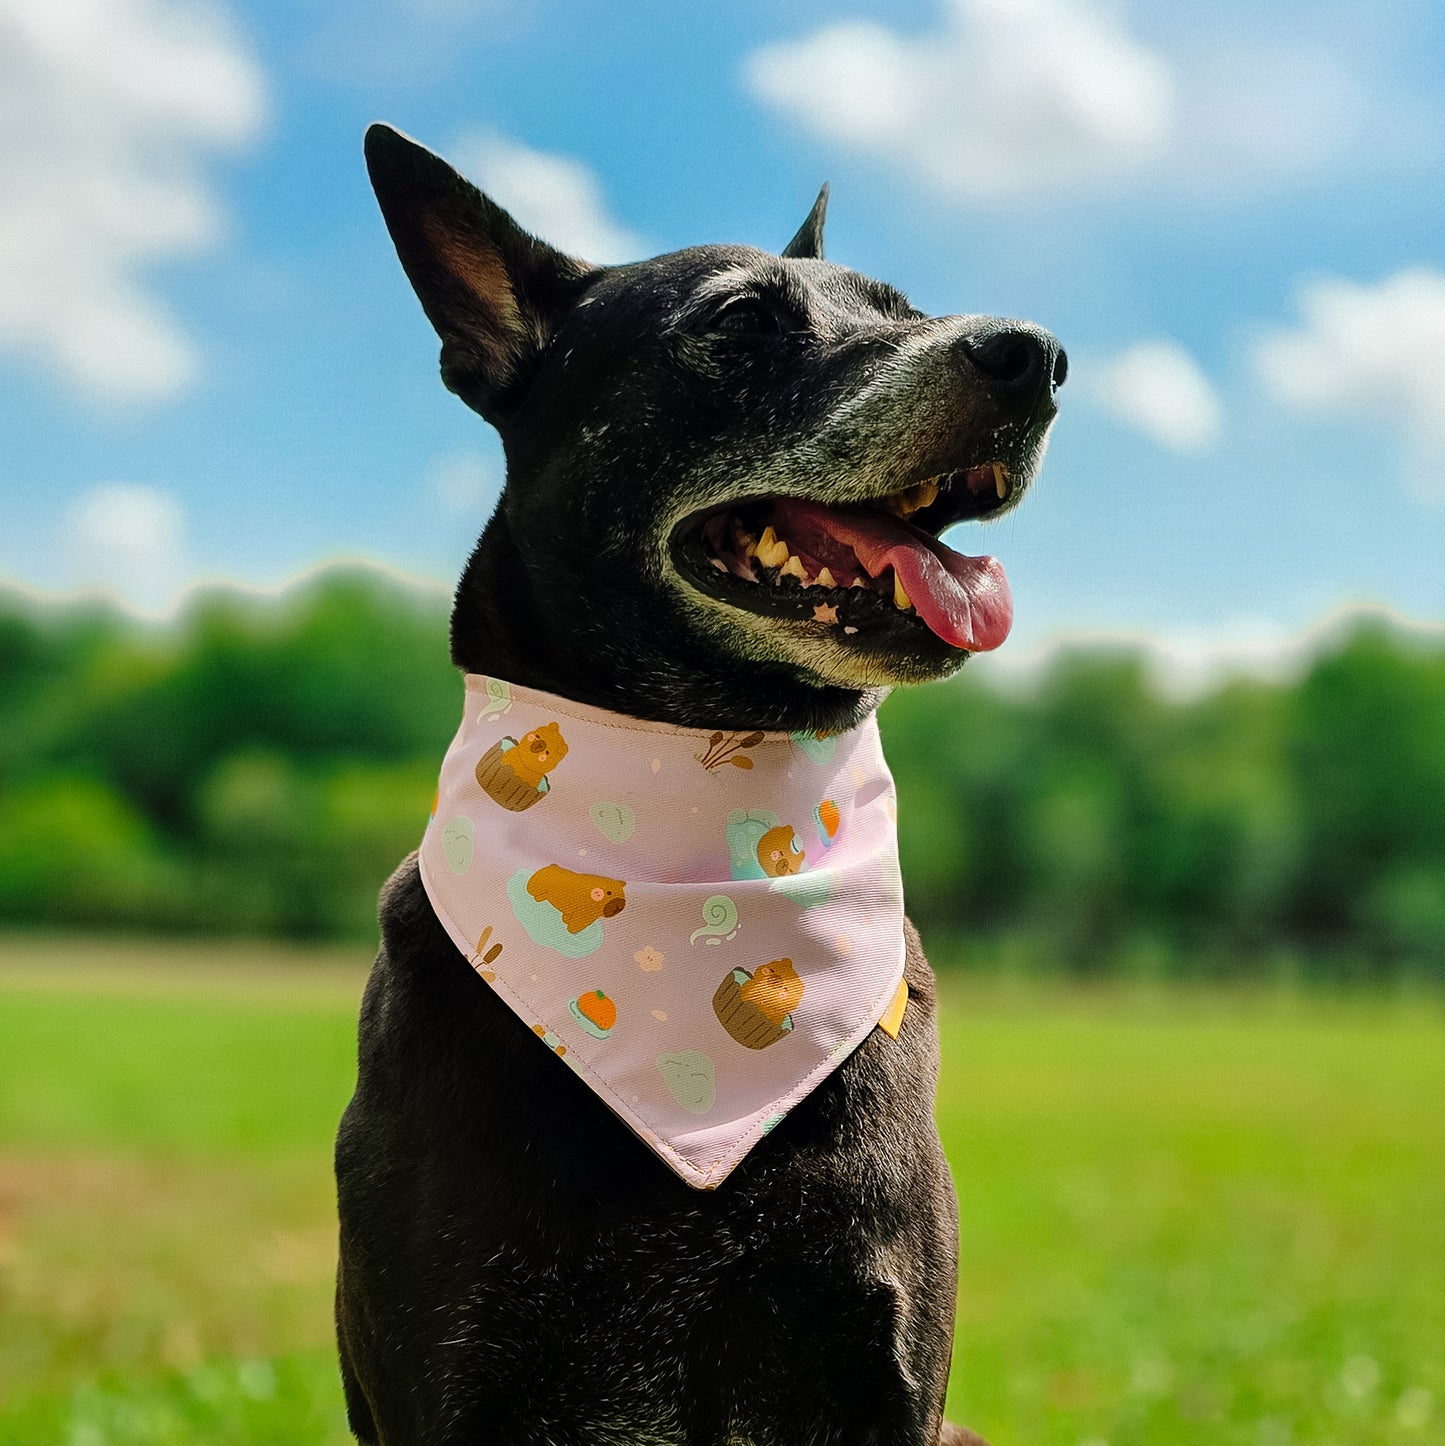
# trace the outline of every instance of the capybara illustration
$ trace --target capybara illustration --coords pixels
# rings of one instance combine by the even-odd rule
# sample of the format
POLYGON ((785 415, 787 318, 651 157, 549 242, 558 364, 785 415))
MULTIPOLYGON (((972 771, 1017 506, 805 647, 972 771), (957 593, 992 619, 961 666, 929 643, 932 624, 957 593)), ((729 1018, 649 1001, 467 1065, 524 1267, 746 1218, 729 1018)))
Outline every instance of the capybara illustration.
POLYGON ((553 864, 542 867, 527 880, 527 891, 536 901, 549 903, 559 912, 569 933, 576 934, 603 918, 612 918, 625 907, 625 882, 601 876, 578 873, 553 864))
POLYGON ((713 1009, 719 1021, 734 1040, 750 1049, 763 1049, 787 1037, 793 1030, 792 1012, 802 1000, 805 988, 790 959, 783 958, 761 965, 753 974, 742 968, 731 969, 718 986, 713 999, 713 1009))
POLYGON ((524 734, 515 747, 507 751, 506 761, 520 780, 535 786, 565 758, 569 749, 556 722, 548 722, 524 734))
POLYGON ((782 877, 798 873, 804 860, 804 852, 797 843, 794 829, 790 826, 781 824, 768 830, 759 840, 757 847, 758 862, 767 877, 782 877))
POLYGON ((772 1024, 780 1025, 802 999, 804 986, 790 959, 784 958, 758 966, 751 978, 739 988, 740 998, 754 1005, 772 1024))
POLYGON ((556 722, 548 722, 526 733, 519 739, 505 737, 486 751, 475 767, 476 781, 492 799, 512 811, 519 812, 533 805, 550 791, 547 776, 568 754, 568 746, 556 722))

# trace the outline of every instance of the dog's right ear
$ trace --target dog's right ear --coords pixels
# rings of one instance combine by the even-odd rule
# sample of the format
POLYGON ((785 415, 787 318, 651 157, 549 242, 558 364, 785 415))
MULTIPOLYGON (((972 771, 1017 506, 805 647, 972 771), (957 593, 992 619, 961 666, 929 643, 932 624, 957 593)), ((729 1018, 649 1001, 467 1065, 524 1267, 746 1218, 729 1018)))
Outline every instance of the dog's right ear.
POLYGON ((443 384, 491 421, 517 393, 566 312, 574 303, 597 268, 558 252, 525 232, 510 216, 438 156, 387 125, 373 123, 365 134, 365 154, 371 182, 402 266, 440 340, 443 384))
POLYGON ((825 182, 822 186, 808 217, 789 243, 779 254, 784 258, 801 259, 824 259, 824 227, 830 185, 825 182))

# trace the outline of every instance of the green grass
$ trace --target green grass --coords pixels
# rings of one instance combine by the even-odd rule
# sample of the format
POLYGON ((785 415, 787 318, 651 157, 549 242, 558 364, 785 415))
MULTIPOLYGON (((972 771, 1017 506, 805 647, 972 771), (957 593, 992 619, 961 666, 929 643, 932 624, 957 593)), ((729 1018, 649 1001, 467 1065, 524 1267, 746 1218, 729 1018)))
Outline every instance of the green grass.
POLYGON ((1220 1443, 1401 1443, 1445 1440, 1445 1021, 1436 1003, 1205 993, 992 993, 970 1004, 968 984, 950 993, 940 1122, 960 1189, 963 1218, 959 1329, 951 1407, 1006 1442, 1220 1443))
MULTIPOLYGON (((1438 999, 1025 984, 970 975, 945 980, 943 1128, 963 1208, 959 1328, 949 1412, 1007 1446, 1397 1446, 1428 1446, 1445 1438, 1445 1016, 1438 999)), ((109 946, 0 941, 0 1446, 189 1446, 226 1442, 340 1446, 346 1441, 329 1332, 334 1229, 329 1160, 331 1132, 351 1086, 355 1010, 366 962, 354 954, 294 956, 271 946, 109 946)))

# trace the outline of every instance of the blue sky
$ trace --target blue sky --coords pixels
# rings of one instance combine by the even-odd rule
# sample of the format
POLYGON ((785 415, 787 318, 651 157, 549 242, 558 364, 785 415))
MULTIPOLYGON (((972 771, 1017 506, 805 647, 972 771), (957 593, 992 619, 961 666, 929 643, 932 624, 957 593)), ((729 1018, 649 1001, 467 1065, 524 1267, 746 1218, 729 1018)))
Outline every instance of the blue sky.
POLYGON ((1090 0, 894 0, 890 3, 583 4, 573 0, 357 0, 265 5, 229 0, 0 0, 0 114, 12 139, 0 164, 7 210, 0 222, 0 576, 52 593, 103 585, 143 610, 164 611, 198 578, 273 585, 333 556, 364 557, 451 583, 496 494, 501 458, 488 428, 440 388, 434 340, 398 269, 364 178, 359 139, 369 120, 387 119, 446 154, 548 239, 606 261, 718 239, 779 247, 802 219, 821 179, 832 181, 829 257, 895 282, 927 309, 1023 315, 1055 330, 1074 362, 1041 485, 1019 513, 992 530, 960 530, 954 545, 1001 557, 1015 589, 1019 654, 1064 630, 1143 634, 1183 651, 1275 646, 1347 602, 1375 602, 1425 622, 1445 619, 1445 13, 1427 2, 1187 6, 1090 0))

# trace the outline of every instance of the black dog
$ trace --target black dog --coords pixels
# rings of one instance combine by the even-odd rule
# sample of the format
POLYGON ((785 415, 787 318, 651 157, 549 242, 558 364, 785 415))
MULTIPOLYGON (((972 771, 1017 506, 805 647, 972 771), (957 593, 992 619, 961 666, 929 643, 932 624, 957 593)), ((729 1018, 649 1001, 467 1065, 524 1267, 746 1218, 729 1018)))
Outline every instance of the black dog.
MULTIPOLYGON (((506 490, 463 574, 452 615, 451 652, 457 666, 641 718, 719 729, 845 730, 864 718, 891 684, 946 676, 1008 626, 996 579, 930 540, 954 520, 996 516, 1014 505, 1036 472, 1066 361, 1049 333, 992 318, 924 318, 894 289, 821 260, 824 195, 781 258, 741 246, 701 246, 634 265, 593 268, 544 246, 431 153, 383 126, 367 133, 369 172, 403 266, 439 335, 444 383, 500 430, 509 464, 506 490), (872 577, 865 564, 881 536, 947 560, 926 597, 907 597, 898 570, 872 577), (775 550, 791 524, 835 535, 833 557, 852 559, 853 586, 775 550)), ((342 1240, 336 1312, 350 1425, 364 1443, 929 1443, 978 1439, 942 1421, 956 1283, 957 1207, 932 1117, 937 1061, 933 977, 910 926, 907 931, 908 1010, 897 1042, 874 1033, 712 1192, 692 1190, 638 1142, 478 979, 436 921, 411 856, 386 885, 381 903, 382 945, 361 1012, 359 1081, 336 1147, 342 1240)))

